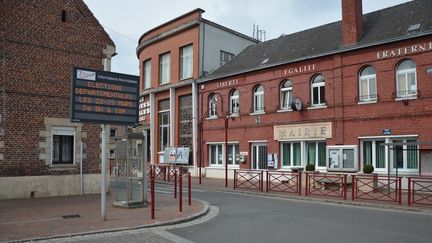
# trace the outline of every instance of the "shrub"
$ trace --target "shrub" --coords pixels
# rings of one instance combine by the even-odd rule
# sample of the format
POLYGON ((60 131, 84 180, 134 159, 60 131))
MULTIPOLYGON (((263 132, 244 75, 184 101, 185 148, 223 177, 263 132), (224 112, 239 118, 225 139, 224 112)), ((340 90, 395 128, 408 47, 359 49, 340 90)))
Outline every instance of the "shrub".
POLYGON ((364 165, 363 169, 363 173, 370 174, 374 171, 374 169, 373 165, 369 164, 365 164, 367 165, 364 165))
POLYGON ((313 164, 307 164, 306 167, 306 171, 315 171, 315 165, 313 164))

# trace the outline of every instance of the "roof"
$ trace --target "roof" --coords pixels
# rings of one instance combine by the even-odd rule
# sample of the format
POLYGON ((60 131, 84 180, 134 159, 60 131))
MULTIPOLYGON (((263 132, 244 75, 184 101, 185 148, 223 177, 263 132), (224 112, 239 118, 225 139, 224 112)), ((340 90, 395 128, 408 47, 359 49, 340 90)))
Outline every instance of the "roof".
POLYGON ((363 15, 363 34, 359 41, 354 45, 344 46, 342 36, 342 21, 335 22, 277 38, 250 46, 244 50, 223 66, 203 79, 199 80, 200 83, 267 68, 333 54, 404 39, 408 39, 420 36, 432 34, 432 18, 430 14, 432 11, 432 1, 428 0, 416 0, 363 15), (408 32, 410 26, 421 23, 421 27, 417 30, 408 32), (270 59, 266 62, 263 60, 270 59))

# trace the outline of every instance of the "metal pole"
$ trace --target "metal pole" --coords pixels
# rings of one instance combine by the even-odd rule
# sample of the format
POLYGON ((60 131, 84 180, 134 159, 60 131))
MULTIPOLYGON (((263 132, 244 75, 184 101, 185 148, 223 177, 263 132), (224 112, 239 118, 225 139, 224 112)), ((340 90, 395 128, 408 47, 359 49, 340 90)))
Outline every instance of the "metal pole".
POLYGON ((236 171, 234 168, 234 176, 233 180, 234 178, 233 187, 234 191, 236 188, 236 182, 237 184, 236 177, 236 171))
POLYGON ((151 184, 150 188, 151 192, 151 218, 152 220, 155 219, 155 186, 154 179, 155 181, 154 172, 154 167, 152 167, 150 171, 151 175, 150 174, 151 180, 151 184))
POLYGON ((179 172, 179 211, 182 212, 182 176, 183 178, 182 174, 181 169, 179 172))
POLYGON ((344 187, 344 200, 348 199, 347 198, 347 176, 345 173, 344 178, 344 183, 343 181, 344 185, 343 184, 344 187))
POLYGON ((174 170, 174 198, 177 198, 177 173, 175 167, 174 170))
POLYGON ((408 206, 411 206, 411 177, 408 177, 408 206))
POLYGON ((107 125, 103 124, 102 127, 102 154, 101 173, 101 218, 104 222, 106 219, 106 143, 107 143, 106 139, 106 135, 107 125))
POLYGON ((202 161, 203 158, 202 153, 203 153, 202 149, 202 145, 203 131, 202 118, 201 121, 199 124, 201 135, 199 142, 200 149, 199 168, 199 184, 201 184, 202 180, 202 171, 201 173, 202 161))
POLYGON ((301 191, 302 187, 302 173, 300 170, 298 173, 297 181, 298 179, 297 185, 298 183, 298 191, 300 197, 302 195, 301 191))
POLYGON ((225 116, 225 187, 228 187, 228 118, 229 117, 225 116))
POLYGON ((188 174, 188 205, 191 206, 191 175, 189 171, 188 174))
POLYGON ((352 201, 356 200, 355 199, 355 175, 352 175, 352 201))
POLYGON ((83 161, 83 143, 81 140, 80 147, 80 190, 82 196, 83 194, 83 163, 82 165, 83 161))

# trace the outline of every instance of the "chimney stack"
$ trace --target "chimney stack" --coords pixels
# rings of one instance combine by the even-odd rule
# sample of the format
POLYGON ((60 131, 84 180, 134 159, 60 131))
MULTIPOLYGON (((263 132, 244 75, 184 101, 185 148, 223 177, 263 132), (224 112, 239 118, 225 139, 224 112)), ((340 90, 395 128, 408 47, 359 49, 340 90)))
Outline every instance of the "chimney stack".
POLYGON ((362 0, 342 0, 342 17, 343 39, 343 44, 344 46, 356 44, 361 37, 363 33, 363 17, 362 4, 362 0))

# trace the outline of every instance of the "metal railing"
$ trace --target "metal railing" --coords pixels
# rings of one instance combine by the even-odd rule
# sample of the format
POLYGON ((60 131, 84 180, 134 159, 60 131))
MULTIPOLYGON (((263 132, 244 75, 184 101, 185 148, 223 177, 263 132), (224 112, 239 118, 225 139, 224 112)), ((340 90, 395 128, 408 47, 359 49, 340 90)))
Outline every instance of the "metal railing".
POLYGON ((423 205, 432 206, 432 177, 426 177, 423 176, 419 177, 408 177, 408 206, 415 205, 423 205))
POLYGON ((234 181, 233 186, 235 191, 236 188, 250 189, 254 189, 258 190, 263 191, 263 179, 264 171, 250 170, 234 170, 234 181))
POLYGON ((267 171, 266 176, 266 192, 272 192, 270 191, 281 192, 296 193, 301 196, 301 172, 285 172, 271 171, 267 171))
POLYGON ((352 199, 353 201, 357 199, 369 200, 380 201, 395 202, 401 205, 402 203, 401 196, 402 198, 401 187, 401 177, 374 175, 369 176, 365 175, 360 176, 352 175, 352 199))
POLYGON ((310 195, 314 195, 334 197, 341 197, 346 201, 347 193, 347 174, 340 174, 318 173, 306 173, 306 189, 305 194, 306 196, 310 195))

